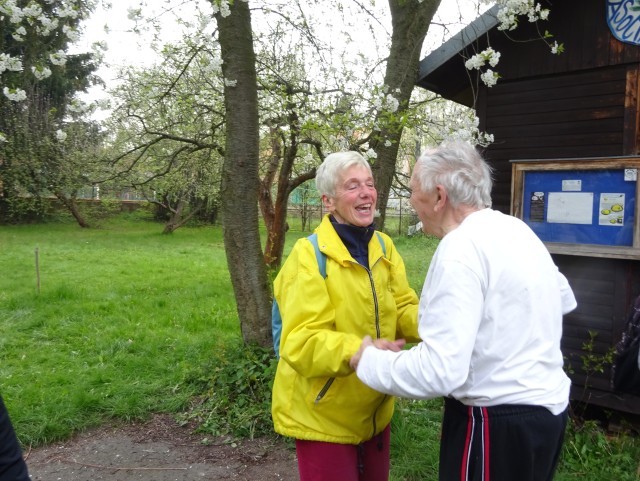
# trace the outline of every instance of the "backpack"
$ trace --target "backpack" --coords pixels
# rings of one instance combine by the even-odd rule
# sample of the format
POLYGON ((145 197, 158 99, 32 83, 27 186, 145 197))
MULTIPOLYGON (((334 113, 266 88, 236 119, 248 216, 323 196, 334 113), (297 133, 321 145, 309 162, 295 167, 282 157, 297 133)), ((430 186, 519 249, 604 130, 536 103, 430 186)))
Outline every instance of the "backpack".
MULTIPOLYGON (((279 358, 279 352, 282 327, 282 319, 278 304, 274 296, 272 307, 272 333, 274 349, 276 358, 279 358)), ((320 251, 317 238, 317 234, 314 233, 307 237, 307 238, 313 245, 319 269, 319 271, 323 278, 326 278, 326 255, 320 251)), ((383 251, 383 255, 386 255, 386 247, 380 233, 376 232, 379 241, 383 251)))
POLYGON ((628 318, 627 325, 620 341, 616 345, 614 355, 614 360, 612 366, 612 386, 614 390, 625 393, 640 395, 640 294, 636 299, 628 318))

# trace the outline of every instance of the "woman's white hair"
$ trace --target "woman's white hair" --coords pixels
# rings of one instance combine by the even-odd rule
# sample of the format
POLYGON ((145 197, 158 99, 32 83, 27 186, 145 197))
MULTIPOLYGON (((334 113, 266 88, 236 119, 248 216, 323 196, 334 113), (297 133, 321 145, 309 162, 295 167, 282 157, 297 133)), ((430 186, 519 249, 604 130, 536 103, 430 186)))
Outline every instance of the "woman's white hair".
POLYGON ((326 157, 321 165, 317 168, 315 180, 317 189, 321 195, 326 195, 329 197, 335 197, 337 184, 340 179, 341 173, 355 165, 366 167, 371 173, 371 167, 365 158, 357 152, 353 151, 345 151, 330 154, 326 157))
POLYGON ((475 147, 464 141, 452 141, 443 143, 436 148, 424 151, 417 161, 415 169, 416 178, 421 189, 426 192, 432 192, 438 184, 444 186, 452 206, 467 205, 479 208, 490 207, 492 203, 491 199, 492 179, 492 169, 485 161, 475 147))

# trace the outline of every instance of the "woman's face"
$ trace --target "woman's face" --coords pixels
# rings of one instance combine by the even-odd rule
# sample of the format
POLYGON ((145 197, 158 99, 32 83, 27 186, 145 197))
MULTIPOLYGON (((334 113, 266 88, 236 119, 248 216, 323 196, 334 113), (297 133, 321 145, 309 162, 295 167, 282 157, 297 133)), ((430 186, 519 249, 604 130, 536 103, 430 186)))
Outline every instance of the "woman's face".
POLYGON ((348 224, 364 227, 368 226, 373 222, 377 198, 377 192, 374 185, 374 180, 368 168, 356 164, 344 171, 337 183, 335 197, 323 196, 324 205, 339 223, 348 224))

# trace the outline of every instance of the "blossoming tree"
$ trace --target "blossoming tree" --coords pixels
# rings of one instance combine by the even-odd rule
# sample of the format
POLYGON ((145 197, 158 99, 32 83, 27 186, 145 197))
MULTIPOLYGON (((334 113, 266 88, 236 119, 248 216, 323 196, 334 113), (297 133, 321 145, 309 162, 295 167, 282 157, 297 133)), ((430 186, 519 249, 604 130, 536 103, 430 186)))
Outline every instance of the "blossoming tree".
POLYGON ((0 115, 0 211, 11 214, 27 202, 36 202, 46 191, 55 194, 67 205, 70 178, 64 160, 64 143, 68 136, 67 121, 83 112, 81 104, 74 100, 74 94, 87 88, 93 80, 92 75, 96 68, 95 59, 90 53, 71 55, 67 53, 70 44, 78 39, 80 22, 93 10, 95 1, 89 0, 34 0, 27 2, 15 0, 0 0, 0 115))

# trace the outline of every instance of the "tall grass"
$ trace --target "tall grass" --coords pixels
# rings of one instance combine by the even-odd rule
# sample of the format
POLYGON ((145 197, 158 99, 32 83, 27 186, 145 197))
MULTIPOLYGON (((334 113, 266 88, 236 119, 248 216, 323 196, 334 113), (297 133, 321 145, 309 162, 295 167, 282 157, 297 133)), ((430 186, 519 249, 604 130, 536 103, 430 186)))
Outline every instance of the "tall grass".
POLYGON ((83 230, 71 224, 55 225, 3 226, 0 231, 0 387, 22 443, 37 445, 65 437, 75 431, 98 424, 109 418, 136 419, 158 410, 175 411, 185 406, 194 393, 189 381, 211 355, 216 345, 239 335, 237 317, 219 228, 180 229, 172 236, 161 235, 161 225, 147 222, 128 222, 121 219, 96 230, 83 230), (39 256, 40 288, 38 293, 35 263, 35 249, 39 256))

